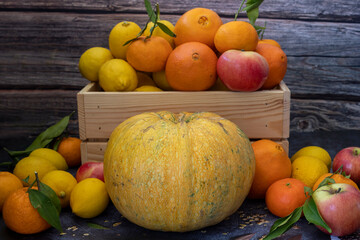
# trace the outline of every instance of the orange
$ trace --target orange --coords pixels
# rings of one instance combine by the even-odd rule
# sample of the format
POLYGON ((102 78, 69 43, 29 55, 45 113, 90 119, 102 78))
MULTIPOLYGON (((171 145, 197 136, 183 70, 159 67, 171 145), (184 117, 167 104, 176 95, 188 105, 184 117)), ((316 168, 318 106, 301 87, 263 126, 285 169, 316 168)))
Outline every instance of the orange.
MULTIPOLYGON (((359 190, 359 188, 355 182, 349 178, 347 178, 341 174, 327 173, 318 178, 318 179, 313 186, 313 191, 315 191, 318 187, 321 182, 327 177, 329 177, 335 180, 335 183, 343 183, 348 184, 353 186, 357 189, 359 190)), ((330 182, 329 184, 331 184, 330 182)))
POLYGON ((291 162, 287 154, 284 150, 281 145, 271 140, 266 139, 262 139, 252 143, 252 147, 254 151, 256 163, 255 174, 254 178, 248 197, 254 199, 258 199, 265 198, 266 191, 270 185, 276 181, 282 179, 291 177, 291 162))
POLYGON ((3 217, 5 225, 12 230, 18 233, 23 234, 30 234, 39 233, 51 227, 40 215, 36 209, 32 206, 29 198, 29 194, 27 193, 28 187, 23 188, 19 189, 9 195, 4 204, 3 209, 3 217))
POLYGON ((257 52, 261 55, 267 60, 269 67, 269 72, 268 77, 261 89, 270 89, 274 87, 280 83, 283 79, 286 73, 287 67, 287 57, 283 50, 280 48, 270 44, 264 43, 262 44, 258 44, 256 48, 256 52, 257 52))
POLYGON ((273 45, 278 47, 281 48, 281 45, 276 41, 272 39, 261 39, 263 40, 259 40, 258 43, 259 44, 265 43, 273 45))
POLYGON ((291 213, 297 208, 302 206, 305 202, 308 196, 305 195, 304 187, 306 186, 304 183, 297 179, 291 178, 286 178, 277 181, 270 185, 266 193, 265 199, 266 205, 270 212, 276 216, 281 217, 286 217, 291 213))
POLYGON ((203 43, 207 45, 211 48, 214 48, 214 38, 215 34, 220 26, 222 25, 222 21, 218 14, 212 10, 204 8, 194 8, 184 13, 178 20, 175 25, 174 32, 176 36, 174 40, 176 46, 180 45, 187 42, 199 42, 203 43))
POLYGON ((258 37, 257 32, 253 26, 250 23, 242 21, 232 21, 222 25, 217 31, 214 38, 214 43, 217 50, 222 53, 228 50, 233 49, 248 51, 255 51, 256 47, 258 43, 258 37))
POLYGON ((19 178, 13 174, 9 172, 0 172, 0 213, 2 210, 2 208, 5 201, 8 196, 13 192, 18 189, 23 187, 23 185, 19 178))
POLYGON ((61 141, 58 147, 57 151, 64 157, 66 162, 69 167, 73 167, 78 166, 81 164, 81 150, 80 146, 82 141, 78 138, 74 137, 64 137, 61 141))
POLYGON ((205 90, 211 87, 215 82, 217 77, 216 72, 217 57, 211 48, 204 44, 199 42, 189 42, 181 45, 174 49, 168 59, 165 70, 166 78, 171 87, 175 90, 192 91, 196 91, 205 90))
POLYGON ((142 36, 136 40, 131 43, 127 50, 126 57, 129 64, 134 68, 139 71, 148 72, 155 72, 163 70, 165 67, 166 62, 169 55, 172 51, 172 48, 168 41, 161 37, 157 36, 153 36, 149 38, 142 36))

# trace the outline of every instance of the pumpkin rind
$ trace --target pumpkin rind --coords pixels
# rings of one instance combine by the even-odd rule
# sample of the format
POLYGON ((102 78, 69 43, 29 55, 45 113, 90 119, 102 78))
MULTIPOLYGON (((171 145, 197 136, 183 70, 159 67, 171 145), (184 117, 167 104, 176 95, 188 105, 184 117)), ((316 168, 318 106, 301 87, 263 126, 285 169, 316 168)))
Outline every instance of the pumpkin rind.
POLYGON ((238 209, 246 197, 252 184, 255 170, 255 160, 253 151, 248 138, 235 124, 213 113, 206 112, 198 113, 183 113, 175 114, 164 111, 155 113, 145 113, 134 116, 124 121, 112 132, 104 158, 104 175, 106 187, 112 201, 121 214, 133 223, 152 230, 184 232, 198 229, 218 223, 238 209))

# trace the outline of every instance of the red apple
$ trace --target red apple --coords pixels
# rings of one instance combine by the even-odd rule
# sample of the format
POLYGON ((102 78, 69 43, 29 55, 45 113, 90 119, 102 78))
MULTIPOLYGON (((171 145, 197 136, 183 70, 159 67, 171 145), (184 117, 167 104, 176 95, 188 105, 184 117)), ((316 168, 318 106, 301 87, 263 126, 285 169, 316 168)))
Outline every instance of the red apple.
POLYGON ((269 67, 267 62, 265 58, 259 54, 253 51, 229 50, 223 53, 219 58, 217 64, 217 72, 219 77, 226 87, 233 91, 255 91, 259 89, 263 85, 267 78, 269 71, 269 67))
MULTIPOLYGON (((328 225, 332 231, 331 235, 338 236, 343 236, 351 234, 358 230, 360 227, 360 191, 354 187, 348 184, 340 183, 336 183, 329 185, 323 186, 317 189, 313 194, 313 198, 319 212, 323 219, 328 225)), ((317 226, 319 229, 328 234, 330 234, 328 231, 321 227, 317 226)))
POLYGON ((333 160, 333 170, 334 172, 342 166, 343 166, 343 171, 348 175, 350 175, 350 179, 352 179, 360 188, 360 147, 348 147, 339 151, 335 156, 333 160))
POLYGON ((82 164, 77 171, 76 176, 76 180, 79 182, 87 178, 97 178, 103 181, 104 181, 103 166, 103 162, 87 162, 83 164, 82 164))

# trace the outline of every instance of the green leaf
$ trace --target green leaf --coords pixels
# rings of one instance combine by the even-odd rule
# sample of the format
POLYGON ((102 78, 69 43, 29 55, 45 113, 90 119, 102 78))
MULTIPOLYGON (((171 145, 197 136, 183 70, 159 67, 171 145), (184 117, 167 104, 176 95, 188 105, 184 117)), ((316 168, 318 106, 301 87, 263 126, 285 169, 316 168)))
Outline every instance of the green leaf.
POLYGON ((59 198, 55 192, 54 190, 53 190, 47 185, 41 182, 40 182, 38 187, 40 192, 41 192, 47 196, 52 202, 53 204, 56 208, 59 214, 60 214, 61 210, 61 206, 59 198))
POLYGON ((29 198, 32 205, 39 213, 41 217, 45 219, 51 226, 55 227, 58 231, 63 232, 62 227, 60 222, 59 213, 57 209, 54 205, 50 198, 47 195, 40 191, 33 189, 29 189, 28 191, 29 195, 29 198))
POLYGON ((255 8, 249 11, 247 11, 247 15, 250 22, 250 24, 254 26, 257 19, 259 15, 259 8, 255 8))
POLYGON ((330 233, 332 232, 331 228, 328 226, 319 213, 316 205, 312 197, 308 198, 303 206, 303 210, 305 218, 309 221, 307 222, 309 222, 322 227, 324 228, 330 233))
POLYGON ((318 189, 323 186, 327 185, 331 183, 331 184, 335 183, 335 180, 331 178, 331 176, 330 177, 326 177, 318 186, 317 189, 318 189))
POLYGON ((65 117, 55 124, 46 129, 46 130, 37 136, 36 138, 25 150, 21 151, 11 151, 5 148, 3 149, 8 152, 11 157, 13 157, 30 154, 33 150, 44 147, 50 143, 53 139, 61 135, 67 127, 69 122, 70 117, 72 116, 74 112, 71 113, 71 114, 65 117))
POLYGON ((144 0, 146 10, 151 21, 154 23, 156 22, 156 15, 152 8, 150 1, 146 0, 144 0))
POLYGON ((269 233, 264 239, 264 240, 268 240, 273 239, 281 235, 287 231, 300 219, 302 211, 302 207, 298 207, 300 208, 297 208, 289 215, 287 217, 281 218, 275 221, 271 228, 269 233))
POLYGON ((160 22, 157 22, 157 24, 162 31, 168 35, 172 37, 176 37, 176 34, 171 31, 166 25, 160 22))
POLYGON ((92 228, 97 229, 103 229, 108 230, 109 228, 103 226, 93 223, 88 222, 87 225, 92 228))
POLYGON ((247 12, 259 7, 264 0, 248 0, 246 4, 246 7, 242 10, 245 11, 247 12))

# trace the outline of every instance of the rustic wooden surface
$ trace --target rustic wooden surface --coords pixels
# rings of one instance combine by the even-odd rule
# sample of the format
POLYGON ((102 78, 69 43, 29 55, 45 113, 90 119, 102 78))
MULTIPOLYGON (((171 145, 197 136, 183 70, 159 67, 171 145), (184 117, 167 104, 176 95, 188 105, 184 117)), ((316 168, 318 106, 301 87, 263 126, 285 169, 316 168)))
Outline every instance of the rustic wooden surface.
MULTIPOLYGON (((80 56, 86 49, 96 46, 108 47, 108 35, 114 25, 123 20, 130 20, 142 25, 146 22, 143 0, 125 1, 57 1, 53 0, 29 1, 1 0, 0 5, 0 122, 0 144, 4 145, 9 138, 26 138, 37 134, 46 127, 76 109, 76 93, 88 83, 79 73, 77 65, 80 56)), ((268 29, 265 34, 265 38, 272 38, 279 41, 288 57, 288 69, 284 80, 290 89, 292 96, 291 105, 290 132, 309 132, 323 129, 331 131, 336 130, 360 130, 360 36, 360 1, 342 1, 336 0, 291 2, 284 0, 266 0, 260 7, 259 24, 267 23, 268 29)), ((187 10, 196 7, 205 7, 217 11, 225 23, 231 20, 241 2, 235 1, 171 1, 159 0, 161 17, 175 23, 179 16, 187 10)), ((78 134, 77 117, 70 122, 70 134, 78 134)), ((241 14, 240 19, 245 20, 246 16, 241 14)))

